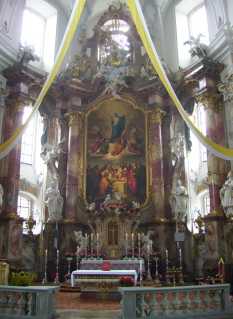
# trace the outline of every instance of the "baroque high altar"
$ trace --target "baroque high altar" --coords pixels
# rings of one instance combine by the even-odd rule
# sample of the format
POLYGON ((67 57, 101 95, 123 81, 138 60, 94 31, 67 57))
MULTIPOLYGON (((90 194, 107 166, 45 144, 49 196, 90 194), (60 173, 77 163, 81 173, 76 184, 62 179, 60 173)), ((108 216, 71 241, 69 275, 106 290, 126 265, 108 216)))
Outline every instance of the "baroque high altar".
MULTIPOLYGON (((184 234, 184 239, 176 239, 180 244, 187 274, 192 275, 191 234, 187 228, 185 214, 173 215, 169 199, 179 179, 186 187, 185 158, 191 148, 189 130, 163 85, 143 48, 142 43, 126 6, 110 6, 95 26, 91 38, 84 29, 78 40, 82 50, 80 54, 69 58, 46 95, 39 109, 44 128, 41 138, 41 157, 48 169, 47 188, 51 180, 55 182, 64 202, 58 224, 59 233, 58 246, 61 256, 70 251, 76 252, 75 231, 80 231, 84 234, 100 234, 101 247, 107 258, 120 259, 124 250, 125 235, 152 232, 153 250, 161 252, 164 259, 166 249, 169 253, 169 259, 177 259, 177 246, 174 240, 176 232, 184 234), (87 212, 91 206, 100 207, 108 194, 112 195, 116 193, 121 194, 121 202, 133 211, 133 203, 139 203, 140 213, 124 213, 124 219, 115 212, 106 216, 87 212), (117 28, 117 24, 105 28, 105 22, 110 19, 114 21, 116 17, 126 22, 130 29, 125 34, 127 41, 122 47, 114 40, 113 33, 117 28)), ((161 56, 161 62, 174 90, 188 115, 192 115, 195 101, 201 101, 207 110, 209 128, 213 126, 215 108, 219 108, 220 100, 217 84, 220 80, 219 75, 223 68, 222 64, 204 59, 200 60, 189 69, 173 71, 166 65, 161 56), (201 88, 202 83, 206 83, 205 87, 201 88)), ((22 58, 20 62, 4 71, 10 90, 7 102, 7 109, 13 110, 14 105, 19 105, 18 111, 10 112, 11 117, 5 130, 5 137, 8 136, 10 126, 13 132, 22 122, 20 107, 35 101, 45 80, 43 76, 28 68, 28 61, 22 58)), ((225 217, 220 208, 220 200, 217 196, 230 167, 225 161, 221 160, 222 180, 216 179, 214 173, 209 175, 209 183, 212 213, 201 222, 212 226, 220 232, 224 226, 225 217)), ((14 149, 10 155, 2 161, 8 175, 3 176, 2 183, 5 192, 16 198, 19 185, 19 165, 14 165, 14 158, 19 158, 20 150, 14 149)), ((15 218, 16 209, 10 200, 6 201, 2 209, 3 231, 8 232, 6 224, 11 223, 16 228, 24 222, 21 218, 15 218)), ((49 258, 52 258, 54 218, 49 215, 49 207, 46 211, 46 225, 44 233, 44 247, 48 248, 49 258)), ((16 262, 21 262, 21 257, 18 248, 22 248, 22 242, 18 241, 16 246, 12 241, 12 253, 8 257, 16 262)), ((210 236, 205 238, 210 245, 221 248, 220 236, 210 236)), ((209 155, 210 170, 214 171, 217 162, 214 155, 209 155)), ((208 255, 209 259, 217 260, 220 256, 216 249, 214 256, 208 255)), ((200 231, 200 240, 205 235, 200 231)), ((221 123, 221 111, 218 116, 221 123)), ((221 138, 225 139, 223 131, 221 138)))

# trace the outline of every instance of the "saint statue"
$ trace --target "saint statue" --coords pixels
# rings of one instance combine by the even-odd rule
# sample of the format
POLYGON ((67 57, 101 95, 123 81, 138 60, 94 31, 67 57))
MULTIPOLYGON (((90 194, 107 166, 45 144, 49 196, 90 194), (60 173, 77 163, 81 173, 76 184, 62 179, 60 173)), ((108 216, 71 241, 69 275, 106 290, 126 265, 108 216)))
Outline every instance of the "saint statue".
POLYGON ((63 197, 60 195, 60 191, 58 189, 55 181, 53 181, 50 183, 50 187, 46 190, 45 197, 45 204, 46 204, 48 208, 49 216, 48 220, 57 221, 59 221, 63 219, 62 214, 63 205, 64 201, 63 197))
POLYGON ((223 209, 227 217, 229 217, 233 215, 233 173, 231 170, 228 174, 227 179, 220 190, 220 195, 221 203, 223 207, 223 209))
POLYGON ((181 180, 177 180, 176 185, 177 186, 173 188, 170 195, 169 202, 171 206, 173 215, 174 215, 174 219, 180 219, 184 220, 185 217, 187 212, 187 207, 188 195, 186 189, 182 184, 181 180))

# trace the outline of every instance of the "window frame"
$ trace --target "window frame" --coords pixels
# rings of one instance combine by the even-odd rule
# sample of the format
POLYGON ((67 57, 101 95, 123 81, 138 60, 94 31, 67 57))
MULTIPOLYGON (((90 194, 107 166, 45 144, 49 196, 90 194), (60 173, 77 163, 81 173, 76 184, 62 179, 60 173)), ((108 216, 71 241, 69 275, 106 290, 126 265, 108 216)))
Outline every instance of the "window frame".
POLYGON ((196 12, 202 8, 204 8, 205 10, 206 19, 207 27, 207 36, 203 37, 201 38, 201 42, 207 45, 207 47, 210 43, 209 34, 208 23, 206 11, 206 8, 205 4, 203 4, 205 3, 201 4, 193 9, 188 15, 188 20, 189 32, 190 38, 191 36, 195 38, 197 37, 195 36, 194 35, 192 31, 193 28, 191 28, 192 22, 191 23, 191 18, 196 12), (207 39, 207 41, 204 40, 207 39))

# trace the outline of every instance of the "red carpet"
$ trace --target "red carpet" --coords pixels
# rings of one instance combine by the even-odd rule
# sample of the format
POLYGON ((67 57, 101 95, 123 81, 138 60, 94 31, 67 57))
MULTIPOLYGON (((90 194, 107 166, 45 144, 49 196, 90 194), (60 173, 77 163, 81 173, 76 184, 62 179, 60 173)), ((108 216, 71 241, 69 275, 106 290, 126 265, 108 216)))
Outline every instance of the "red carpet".
POLYGON ((56 309, 70 309, 91 310, 121 310, 120 301, 118 300, 86 300, 80 299, 80 293, 72 293, 74 292, 68 293, 66 293, 60 292, 56 293, 55 298, 57 303, 56 305, 56 309))

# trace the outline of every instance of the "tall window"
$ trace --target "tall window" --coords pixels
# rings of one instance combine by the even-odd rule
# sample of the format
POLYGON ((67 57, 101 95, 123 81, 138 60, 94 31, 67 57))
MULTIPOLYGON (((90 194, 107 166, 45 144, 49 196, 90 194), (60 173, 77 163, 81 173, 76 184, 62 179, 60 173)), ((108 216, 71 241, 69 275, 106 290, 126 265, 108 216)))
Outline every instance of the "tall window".
MULTIPOLYGON (((33 149, 35 121, 35 117, 33 117, 30 122, 24 134, 23 133, 21 148, 21 163, 32 165, 33 161, 33 149)), ((31 112, 31 108, 25 107, 24 110, 23 122, 24 124, 28 117, 31 112)))
MULTIPOLYGON (((25 219, 28 219, 30 214, 31 205, 31 201, 27 198, 21 195, 19 195, 18 198, 18 205, 17 209, 19 216, 25 219)), ((23 228, 25 229, 27 228, 25 222, 23 224, 23 228)))
POLYGON ((34 12, 28 9, 25 9, 24 11, 21 38, 21 45, 33 45, 35 50, 35 54, 39 56, 40 57, 42 57, 43 46, 43 42, 45 26, 45 21, 41 16, 34 12))
POLYGON ((209 45, 209 35, 207 19, 206 10, 204 5, 202 5, 194 10, 189 16, 190 31, 190 35, 194 37, 196 39, 201 33, 203 36, 202 38, 201 36, 200 42, 205 44, 208 45, 209 45))
MULTIPOLYGON (((204 108, 203 105, 200 105, 199 110, 199 126, 200 130, 205 137, 206 135, 206 113, 204 108)), ((201 145, 202 153, 202 161, 205 162, 207 161, 207 150, 205 146, 201 145)))

